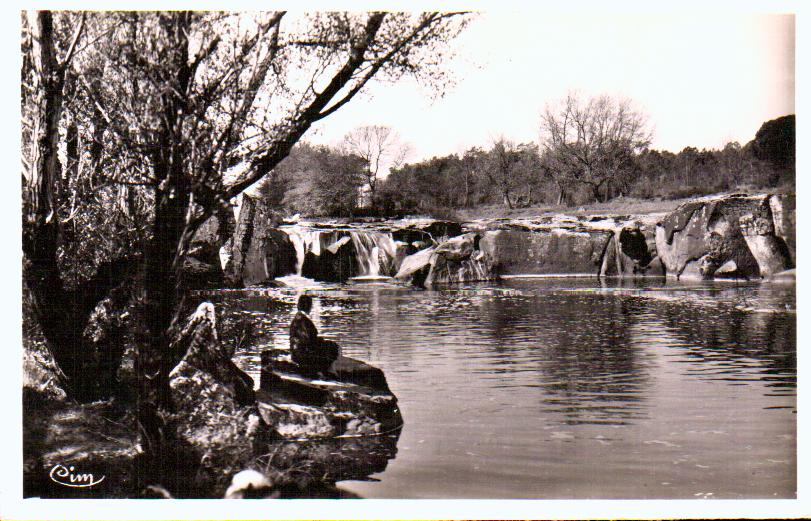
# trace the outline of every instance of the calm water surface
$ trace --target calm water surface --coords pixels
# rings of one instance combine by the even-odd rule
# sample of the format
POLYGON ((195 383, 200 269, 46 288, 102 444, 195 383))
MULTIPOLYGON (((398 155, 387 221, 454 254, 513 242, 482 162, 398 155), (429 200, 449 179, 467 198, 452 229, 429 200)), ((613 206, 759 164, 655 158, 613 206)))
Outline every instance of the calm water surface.
MULTIPOLYGON (((383 284, 356 284, 308 291, 315 296, 314 321, 323 335, 341 343, 344 354, 383 368, 406 420, 395 459, 370 481, 346 481, 340 487, 368 498, 744 498, 796 497, 796 323, 794 286, 721 283, 663 285, 661 281, 603 284, 593 279, 514 279, 495 284, 468 285, 433 291, 401 288, 383 284)), ((288 326, 298 290, 286 289, 250 296, 240 293, 221 293, 217 298, 229 314, 243 315, 262 325, 257 341, 236 360, 258 380, 259 351, 267 345, 286 346, 288 326)))

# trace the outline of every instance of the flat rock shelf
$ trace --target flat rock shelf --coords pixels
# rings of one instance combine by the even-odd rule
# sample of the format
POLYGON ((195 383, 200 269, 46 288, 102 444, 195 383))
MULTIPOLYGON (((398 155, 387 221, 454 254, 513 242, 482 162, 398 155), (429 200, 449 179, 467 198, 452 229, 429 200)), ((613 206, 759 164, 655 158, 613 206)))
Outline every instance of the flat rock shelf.
POLYGON ((381 369, 342 355, 335 361, 326 374, 311 374, 291 361, 288 350, 280 349, 269 349, 262 352, 260 387, 257 397, 260 414, 267 423, 273 426, 282 437, 296 439, 365 436, 398 433, 403 426, 403 419, 395 396, 391 392, 381 369))

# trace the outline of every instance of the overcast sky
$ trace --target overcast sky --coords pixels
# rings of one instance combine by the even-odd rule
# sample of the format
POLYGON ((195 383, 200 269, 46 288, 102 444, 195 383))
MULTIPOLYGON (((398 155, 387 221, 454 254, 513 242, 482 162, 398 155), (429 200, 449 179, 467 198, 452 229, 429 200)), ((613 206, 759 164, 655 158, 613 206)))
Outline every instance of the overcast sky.
POLYGON ((749 142, 763 121, 794 113, 794 16, 786 15, 726 14, 701 12, 697 14, 649 13, 554 13, 526 12, 481 12, 455 43, 458 55, 448 66, 458 83, 441 98, 431 102, 431 93, 410 82, 372 85, 367 96, 354 100, 306 136, 312 142, 334 144, 351 128, 369 123, 393 126, 413 148, 409 161, 464 151, 471 146, 486 146, 500 134, 515 141, 538 141, 539 115, 545 104, 561 99, 569 90, 576 89, 585 95, 608 94, 629 97, 649 116, 655 148, 678 151, 687 146, 718 148, 730 141, 749 142))

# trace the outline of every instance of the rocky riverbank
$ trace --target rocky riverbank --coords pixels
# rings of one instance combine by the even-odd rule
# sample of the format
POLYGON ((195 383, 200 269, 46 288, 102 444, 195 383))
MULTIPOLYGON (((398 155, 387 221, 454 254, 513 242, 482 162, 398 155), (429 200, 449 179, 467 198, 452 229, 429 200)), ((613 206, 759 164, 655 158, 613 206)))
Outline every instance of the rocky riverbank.
POLYGON ((743 279, 790 279, 795 257, 794 195, 734 194, 692 200, 665 214, 586 216, 556 214, 529 218, 478 220, 460 223, 422 219, 357 223, 325 222, 283 223, 259 202, 244 195, 233 223, 220 224, 221 216, 210 221, 195 238, 192 252, 208 252, 194 259, 207 267, 194 287, 217 286, 217 280, 232 287, 279 284, 274 279, 288 275, 298 275, 320 281, 343 282, 354 277, 388 277, 417 286, 492 280, 505 276, 541 276, 574 275, 608 277, 672 277, 686 279, 736 278, 743 279), (219 232, 224 229, 235 229, 230 237, 219 232))
MULTIPOLYGON (((235 365, 232 339, 220 339, 217 314, 212 303, 204 302, 191 314, 172 346, 187 353, 169 375, 174 411, 166 419, 172 433, 167 454, 157 464, 173 470, 167 473, 144 467, 132 403, 118 399, 85 404, 71 403, 49 378, 49 388, 27 380, 23 395, 27 411, 24 420, 24 488, 26 497, 74 497, 79 498, 170 497, 189 498, 234 497, 346 497, 335 485, 338 480, 363 479, 376 472, 382 472, 394 457, 403 419, 382 370, 342 355, 323 376, 309 374, 291 361, 287 350, 264 351, 261 384, 255 392, 253 379, 235 365), (65 487, 53 476, 63 468, 92 474, 98 487, 65 487), (163 480, 142 477, 164 475, 163 480)), ((26 374, 32 365, 44 371, 48 365, 34 359, 27 361, 26 374)))

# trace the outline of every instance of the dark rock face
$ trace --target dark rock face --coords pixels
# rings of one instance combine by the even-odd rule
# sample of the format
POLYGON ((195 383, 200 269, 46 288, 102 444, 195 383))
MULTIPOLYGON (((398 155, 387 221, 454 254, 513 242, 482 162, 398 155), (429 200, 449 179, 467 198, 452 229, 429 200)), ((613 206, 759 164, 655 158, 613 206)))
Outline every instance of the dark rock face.
POLYGON ((603 259, 600 276, 618 276, 622 277, 645 276, 663 276, 664 272, 660 262, 653 263, 654 258, 649 250, 646 236, 639 228, 631 227, 624 227, 610 238, 603 259))
POLYGON ((258 284, 279 276, 296 272, 296 255, 294 247, 287 234, 274 228, 278 219, 263 203, 243 194, 239 215, 235 228, 231 249, 231 255, 226 267, 226 278, 234 286, 244 286, 258 284))
POLYGON ((319 233, 319 255, 309 251, 305 256, 301 275, 315 280, 333 282, 342 282, 359 274, 357 257, 357 253, 349 232, 341 231, 333 231, 319 233))
POLYGON ((772 210, 771 196, 732 195, 719 198, 693 202, 683 205, 665 218, 656 228, 656 244, 658 253, 669 275, 680 277, 709 279, 715 277, 753 278, 769 275, 793 267, 786 241, 777 235, 772 210))
POLYGON ((433 240, 438 243, 457 236, 462 235, 463 231, 461 224, 457 222, 445 221, 434 221, 422 229, 428 233, 433 240))
POLYGON ((493 271, 499 275, 538 274, 599 274, 602 265, 603 255, 613 234, 611 231, 591 229, 587 230, 553 229, 533 230, 508 229, 486 230, 481 240, 481 249, 490 260, 493 271))
POLYGON ((785 242, 788 248, 791 259, 796 259, 796 196, 793 194, 781 194, 777 195, 773 195, 769 198, 769 202, 775 227, 775 234, 785 242))
POLYGON ((217 258, 215 262, 201 260, 196 257, 189 256, 184 259, 183 268, 183 275, 184 287, 193 290, 215 288, 225 286, 224 274, 217 258))
POLYGON ((459 222, 445 221, 433 221, 426 223, 416 223, 405 227, 392 230, 393 240, 407 243, 422 242, 429 244, 437 244, 451 238, 461 235, 463 232, 462 226, 459 222))
POLYGON ((495 276, 492 271, 490 261, 480 247, 481 237, 478 233, 468 233, 448 240, 442 243, 436 248, 432 257, 430 270, 425 281, 425 285, 431 285, 466 282, 494 280, 495 276))
POLYGON ((290 360, 288 350, 267 350, 262 352, 262 368, 258 398, 260 414, 267 423, 273 425, 277 433, 286 438, 327 438, 345 435, 376 435, 399 431, 403 422, 396 398, 391 392, 381 370, 357 360, 341 356, 334 362, 325 376, 319 379, 308 374, 290 360))
POLYGON ((209 218, 196 232, 192 240, 184 262, 183 271, 183 284, 190 289, 205 289, 225 286, 225 276, 221 260, 220 252, 222 248, 230 249, 235 223, 233 212, 225 208, 209 218))

